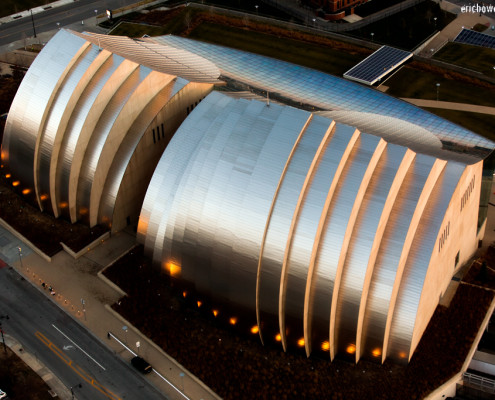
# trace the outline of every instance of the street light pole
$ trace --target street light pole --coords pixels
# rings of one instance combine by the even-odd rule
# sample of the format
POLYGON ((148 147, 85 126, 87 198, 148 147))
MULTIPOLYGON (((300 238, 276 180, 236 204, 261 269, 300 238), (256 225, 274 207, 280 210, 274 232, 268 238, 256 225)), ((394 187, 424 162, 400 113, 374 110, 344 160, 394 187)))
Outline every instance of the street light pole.
POLYGON ((178 375, 180 375, 182 387, 182 392, 184 392, 184 378, 185 374, 182 372, 178 375))
POLYGON ((20 260, 21 269, 23 268, 22 257, 22 251, 21 247, 18 247, 19 260, 20 260))
POLYGON ((3 346, 5 354, 7 354, 6 346, 4 336, 3 329, 1 323, 0 324, 0 331, 2 339, 3 346))
POLYGON ((125 342, 127 346, 127 334, 128 328, 125 324, 122 328, 124 330, 125 334, 125 342))
POLYGON ((31 11, 30 9, 32 22, 33 27, 34 37, 35 38, 37 37, 36 34, 34 20, 32 9, 31 11))
POLYGON ((75 396, 74 398, 74 388, 81 388, 82 386, 82 384, 80 383, 78 384, 74 387, 70 387, 71 395, 71 399, 74 400, 75 396))

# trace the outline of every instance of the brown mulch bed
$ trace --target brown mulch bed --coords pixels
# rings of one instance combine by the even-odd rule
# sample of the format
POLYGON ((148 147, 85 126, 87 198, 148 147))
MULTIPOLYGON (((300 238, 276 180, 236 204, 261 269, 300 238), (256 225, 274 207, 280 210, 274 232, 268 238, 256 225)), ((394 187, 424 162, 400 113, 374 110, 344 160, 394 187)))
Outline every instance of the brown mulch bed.
POLYGON ((149 260, 142 255, 142 247, 138 247, 105 271, 105 275, 128 293, 114 308, 179 362, 225 399, 321 399, 420 399, 453 376, 460 370, 479 327, 494 296, 492 291, 466 284, 461 284, 449 307, 438 307, 410 363, 406 366, 396 365, 389 361, 383 365, 361 360, 357 365, 338 359, 332 362, 318 357, 307 358, 303 355, 291 352, 285 354, 281 349, 260 345, 259 340, 228 326, 227 321, 199 311, 195 305, 197 298, 189 294, 185 300, 177 283, 153 268, 149 260))
POLYGON ((7 393, 9 399, 14 400, 23 400, 27 399, 34 400, 50 400, 54 398, 47 392, 51 389, 42 379, 13 352, 7 347, 5 352, 2 344, 0 344, 0 389, 7 393))
MULTIPOLYGON (((27 202, 23 197, 12 189, 10 180, 5 178, 5 172, 0 168, 0 217, 30 241, 45 254, 52 256, 63 249, 59 242, 63 242, 76 253, 84 248, 109 229, 98 226, 91 229, 83 224, 73 224, 61 219, 57 219, 50 215, 41 211, 27 202)), ((0 114, 7 113, 24 74, 20 70, 14 70, 14 76, 0 76, 0 114)), ((3 132, 6 122, 2 120, 0 124, 0 144, 3 137, 3 132)))
POLYGON ((61 241, 75 252, 80 251, 108 230, 107 228, 100 226, 96 226, 92 228, 79 223, 73 224, 62 219, 57 219, 50 215, 41 211, 27 202, 22 197, 9 187, 8 181, 3 176, 0 180, 0 217, 4 220, 14 229, 30 241, 39 249, 48 256, 52 256, 62 250, 61 241))

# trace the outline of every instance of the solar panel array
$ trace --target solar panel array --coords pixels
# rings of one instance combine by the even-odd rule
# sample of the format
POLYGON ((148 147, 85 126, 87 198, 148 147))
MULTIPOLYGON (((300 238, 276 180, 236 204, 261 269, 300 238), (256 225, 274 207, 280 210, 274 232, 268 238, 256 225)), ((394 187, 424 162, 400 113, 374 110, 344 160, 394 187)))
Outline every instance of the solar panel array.
POLYGON ((473 45, 495 49, 495 37, 491 36, 478 32, 463 28, 454 40, 455 42, 473 45))
POLYGON ((348 71, 345 72, 343 76, 348 79, 371 85, 375 83, 381 78, 402 64, 413 55, 413 53, 387 46, 383 46, 348 71))

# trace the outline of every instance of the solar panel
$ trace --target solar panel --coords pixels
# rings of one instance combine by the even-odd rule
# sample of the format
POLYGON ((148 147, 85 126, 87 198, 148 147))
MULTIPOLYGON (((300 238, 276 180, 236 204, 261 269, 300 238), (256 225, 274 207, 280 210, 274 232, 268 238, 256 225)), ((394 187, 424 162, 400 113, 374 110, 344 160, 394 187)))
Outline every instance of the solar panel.
POLYGON ((454 40, 455 42, 473 45, 495 49, 495 37, 478 32, 463 28, 454 40))
POLYGON ((384 76, 401 65, 413 55, 413 53, 387 46, 383 46, 342 75, 348 79, 360 82, 371 86, 384 76))

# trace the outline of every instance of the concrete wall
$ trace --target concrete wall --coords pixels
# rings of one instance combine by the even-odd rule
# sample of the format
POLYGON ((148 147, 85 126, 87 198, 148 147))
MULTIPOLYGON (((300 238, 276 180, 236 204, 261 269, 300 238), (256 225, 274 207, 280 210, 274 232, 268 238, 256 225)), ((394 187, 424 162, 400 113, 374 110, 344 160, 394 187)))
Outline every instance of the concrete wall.
POLYGON ((410 357, 411 357, 427 325, 437 306, 439 299, 445 292, 455 272, 472 257, 477 248, 477 223, 482 173, 482 161, 472 165, 467 166, 459 182, 448 207, 440 230, 437 235, 436 244, 433 250, 423 288, 416 318, 411 347, 410 357), (449 232, 439 251, 439 242, 447 226, 449 232), (474 185, 472 190, 468 189, 472 181, 474 185), (459 261, 455 263, 457 253, 459 253, 459 261), (463 197, 469 192, 467 199, 463 201, 463 197), (461 211, 461 202, 463 206, 461 211))

